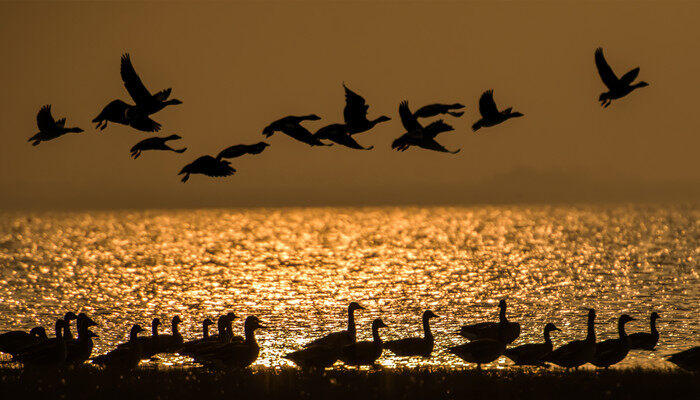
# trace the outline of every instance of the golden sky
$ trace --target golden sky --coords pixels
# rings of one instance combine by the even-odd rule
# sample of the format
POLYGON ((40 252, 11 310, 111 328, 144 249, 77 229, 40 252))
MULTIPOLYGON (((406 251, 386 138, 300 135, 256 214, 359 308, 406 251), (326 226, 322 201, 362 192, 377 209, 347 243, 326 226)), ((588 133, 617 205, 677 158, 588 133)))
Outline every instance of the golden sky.
POLYGON ((296 2, 0 3, 0 136, 0 209, 139 208, 222 206, 435 204, 631 200, 700 200, 700 121, 698 111, 700 56, 699 2, 518 2, 296 2), (262 128, 284 115, 317 113, 323 119, 305 124, 311 131, 342 120, 343 81, 368 101, 370 119, 386 113, 392 120, 356 137, 361 144, 376 146, 372 151, 356 151, 338 146, 313 148, 278 133, 266 141, 272 145, 262 154, 233 160, 236 176, 218 179, 195 175, 183 185, 176 173, 197 156, 216 153, 228 145, 263 141, 262 128), (112 99, 130 100, 119 76, 119 59, 128 51, 137 71, 151 92, 169 87, 184 104, 167 108, 153 117, 163 125, 160 135, 181 134, 187 153, 145 152, 137 161, 129 158, 129 147, 150 135, 113 123, 100 134, 89 121, 112 99), (460 102, 468 106, 462 119, 445 118, 456 130, 438 137, 446 147, 463 149, 457 156, 415 149, 401 153, 390 150, 391 141, 403 132, 396 109, 405 98, 414 109, 431 102, 460 102), (605 89, 597 74, 592 53, 600 45, 618 76, 639 65, 639 78, 651 84, 602 110, 596 98, 605 89), (498 105, 521 111, 526 116, 474 133, 468 128, 478 119, 477 104, 481 92, 493 88, 498 105), (37 131, 35 117, 41 105, 51 103, 54 116, 86 130, 32 147, 26 140, 37 131))

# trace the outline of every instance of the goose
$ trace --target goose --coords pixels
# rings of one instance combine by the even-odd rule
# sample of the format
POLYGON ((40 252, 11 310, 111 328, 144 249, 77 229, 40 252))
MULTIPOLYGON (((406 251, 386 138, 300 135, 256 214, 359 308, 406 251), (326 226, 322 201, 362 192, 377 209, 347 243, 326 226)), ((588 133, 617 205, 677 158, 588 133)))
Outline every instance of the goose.
POLYGON ((499 325, 499 330, 500 334, 498 339, 486 338, 482 338, 471 341, 461 345, 448 347, 448 351, 467 362, 477 364, 477 369, 481 370, 481 364, 492 362, 499 358, 506 351, 506 344, 504 340, 506 329, 506 325, 499 325))
POLYGON ((66 343, 63 337, 63 333, 65 329, 66 323, 64 319, 58 319, 55 324, 55 339, 50 341, 50 345, 46 345, 35 348, 31 348, 24 350, 13 357, 13 361, 22 363, 27 367, 57 367, 63 365, 66 359, 66 343))
POLYGON ((44 105, 37 114, 37 125, 40 131, 27 140, 34 143, 31 144, 35 146, 39 145, 42 141, 47 141, 55 139, 68 133, 77 133, 84 132, 82 128, 77 127, 65 128, 66 119, 62 118, 57 121, 54 119, 51 113, 51 105, 44 105))
POLYGON ((76 365, 82 364, 89 359, 93 349, 93 337, 99 337, 88 329, 92 326, 96 326, 98 324, 84 313, 78 314, 77 323, 78 338, 66 341, 67 351, 66 363, 76 365))
POLYGON ((650 316, 650 333, 644 332, 640 332, 634 333, 628 336, 630 350, 635 349, 654 350, 658 342, 659 338, 659 333, 656 327, 656 320, 660 318, 659 314, 653 311, 650 316))
POLYGON ((629 343, 627 335, 625 331, 625 323, 635 320, 635 319, 625 313, 618 318, 618 330, 619 338, 615 339, 609 339, 596 344, 596 348, 595 355, 591 363, 598 367, 608 368, 612 365, 624 360, 629 351, 629 343))
POLYGON ((229 343, 213 351, 203 354, 199 354, 194 357, 196 361, 205 365, 221 368, 228 368, 241 369, 245 368, 251 364, 257 359, 260 349, 255 337, 255 330, 266 328, 256 316, 250 316, 246 318, 244 325, 245 335, 245 340, 241 343, 229 343))
POLYGON ((417 118, 427 118, 436 116, 442 114, 447 114, 456 117, 460 117, 465 113, 462 111, 452 111, 450 110, 461 109, 465 107, 465 106, 459 103, 449 104, 444 104, 437 103, 424 106, 418 109, 413 115, 417 118))
POLYGON ((139 340, 138 333, 143 332, 143 329, 140 325, 136 324, 131 327, 129 338, 128 345, 122 344, 115 349, 103 355, 98 356, 92 359, 92 363, 106 367, 107 369, 122 370, 132 370, 138 365, 142 357, 141 350, 141 343, 139 340))
POLYGON ((417 146, 425 149, 430 150, 455 154, 461 150, 450 151, 434 140, 438 134, 454 130, 454 128, 440 120, 434 122, 425 127, 420 124, 410 109, 407 101, 400 102, 399 111, 402 123, 407 132, 393 141, 391 147, 398 151, 404 151, 411 146, 417 146))
POLYGON ((599 100, 605 109, 611 104, 612 100, 621 98, 638 88, 649 86, 647 82, 641 81, 635 84, 631 84, 638 76, 640 69, 639 67, 632 69, 620 78, 617 77, 605 59, 602 48, 595 49, 595 63, 601 79, 609 91, 600 93, 599 100))
POLYGON ((64 323, 65 321, 64 328, 63 338, 67 341, 72 340, 73 338, 72 331, 71 333, 70 326, 70 322, 73 320, 77 320, 78 316, 74 313, 70 311, 64 315, 64 323))
POLYGON ((483 127, 491 127, 499 124, 511 118, 521 117, 524 115, 519 112, 513 112, 511 107, 499 112, 493 97, 493 90, 486 90, 481 96, 479 102, 479 111, 482 117, 482 118, 472 125, 472 130, 475 132, 483 127))
POLYGON ((521 345, 504 351, 504 355, 515 363, 515 365, 543 365, 543 359, 553 351, 553 345, 550 336, 550 331, 559 330, 553 323, 546 323, 544 330, 545 343, 534 343, 521 345))
POLYGON ((379 317, 372 322, 372 341, 362 341, 353 343, 342 348, 340 359, 342 361, 347 365, 355 366, 368 365, 374 365, 377 359, 381 356, 383 349, 383 344, 379 334, 379 329, 388 327, 379 317))
POLYGON ((307 129, 301 125, 301 122, 309 120, 318 120, 321 118, 314 114, 303 116, 288 116, 280 119, 273 122, 263 129, 263 135, 268 138, 272 136, 276 132, 281 132, 297 140, 310 145, 311 146, 329 146, 333 144, 326 144, 322 142, 317 138, 307 129))
POLYGON ((558 365, 567 369, 576 368, 588 362, 592 361, 596 353, 595 317, 596 315, 595 310, 590 309, 588 313, 587 330, 587 337, 583 340, 575 340, 563 345, 552 352, 543 359, 546 361, 558 365))
POLYGON ((156 132, 161 129, 161 125, 135 106, 127 103, 121 100, 114 100, 105 106, 102 110, 91 122, 96 123, 96 129, 102 131, 107 127, 108 122, 112 122, 128 126, 141 131, 148 132, 156 132))
MULTIPOLYGON (((159 335, 158 328, 161 324, 160 319, 156 317, 152 320, 151 327, 151 336, 139 337, 136 339, 139 344, 139 352, 141 355, 142 359, 149 359, 153 357, 158 351, 158 345, 159 335)), ((117 347, 128 347, 133 345, 132 341, 128 341, 117 345, 117 347)))
POLYGON ((374 148, 374 146, 364 147, 357 142, 351 135, 348 130, 348 126, 344 124, 333 124, 320 128, 314 135, 316 138, 330 140, 340 145, 354 149, 363 150, 370 150, 374 148))
POLYGON ((172 334, 159 334, 156 339, 155 344, 154 354, 163 353, 173 353, 178 351, 183 346, 183 337, 179 331, 178 326, 182 321, 178 315, 177 315, 172 318, 171 324, 172 334))
POLYGON ((381 116, 373 120, 367 120, 367 114, 369 107, 363 97, 351 90, 343 83, 346 103, 343 112, 345 125, 349 135, 365 132, 371 129, 379 123, 388 121, 391 119, 386 116, 381 116))
POLYGON ((19 353, 22 349, 39 343, 47 339, 46 331, 44 327, 39 326, 33 328, 28 332, 17 330, 7 332, 0 335, 0 353, 7 353, 13 356, 19 353))
POLYGON ((695 347, 673 354, 667 357, 667 361, 671 362, 679 367, 689 371, 700 371, 700 346, 695 346, 695 347))
MULTIPOLYGON (((208 339, 204 339, 199 343, 195 343, 180 351, 180 354, 192 356, 203 355, 213 352, 220 348, 224 345, 231 342, 233 338, 231 322, 238 317, 234 313, 230 312, 221 316, 217 320, 218 333, 213 335, 208 335, 208 339)), ((236 342, 242 342, 243 338, 239 341, 240 336, 235 336, 236 342)))
POLYGON ((138 158, 141 154, 142 151, 153 150, 158 150, 171 151, 177 153, 184 153, 187 149, 186 147, 181 149, 174 149, 166 144, 167 141, 181 139, 179 135, 174 134, 166 137, 153 137, 145 139, 139 142, 130 149, 131 155, 134 159, 138 158))
POLYGON ((168 88, 160 91, 152 95, 145 86, 136 72, 132 64, 129 53, 124 53, 121 58, 120 73, 125 87, 135 103, 137 108, 142 112, 148 115, 154 114, 169 105, 175 105, 182 104, 182 101, 175 99, 168 100, 172 89, 168 88))
POLYGON ((209 318, 203 319, 202 328, 202 338, 190 340, 184 343, 178 352, 180 354, 186 355, 195 350, 197 346, 210 340, 209 330, 209 326, 214 325, 214 322, 209 318))
POLYGON ((61 324, 62 328, 62 331, 60 339, 58 336, 40 341, 34 344, 19 350, 18 353, 31 353, 41 351, 48 348, 48 349, 55 348, 57 342, 62 341, 66 342, 72 340, 73 338, 70 328, 70 322, 78 318, 76 314, 70 311, 62 317, 63 324, 61 324))
POLYGON ((330 333, 320 338, 314 340, 304 345, 304 347, 308 347, 321 345, 334 347, 337 348, 342 348, 356 342, 356 329, 354 317, 354 312, 357 310, 364 310, 365 308, 361 306, 356 302, 351 302, 348 307, 348 326, 347 330, 330 333))
POLYGON ((285 355, 282 357, 293 362, 303 370, 312 370, 316 369, 321 370, 332 366, 337 361, 340 356, 342 349, 336 346, 324 345, 312 345, 285 355))
POLYGON ((388 341, 383 346, 398 356, 420 356, 426 358, 430 358, 434 345, 434 338, 430 328, 429 322, 430 318, 437 318, 438 316, 428 309, 423 313, 422 318, 424 337, 414 337, 388 341))
POLYGON ((254 155, 255 154, 259 154, 265 150, 265 148, 269 146, 269 144, 261 141, 255 144, 247 145, 243 144, 231 146, 223 150, 218 154, 216 158, 217 160, 235 158, 248 154, 254 155))
POLYGON ((205 155, 198 158, 194 161, 182 168, 178 175, 184 175, 180 182, 186 182, 189 178, 190 174, 201 174, 212 177, 224 177, 233 175, 236 171, 235 169, 230 166, 230 162, 223 160, 219 160, 209 155, 205 155))
POLYGON ((498 306, 500 310, 499 313, 499 322, 485 322, 462 326, 458 334, 461 336, 470 340, 487 338, 494 339, 498 339, 499 335, 503 334, 503 339, 506 344, 510 344, 520 336, 520 324, 516 322, 509 322, 506 316, 506 301, 502 299, 499 302, 498 306), (501 332, 501 327, 503 328, 503 332, 501 332))

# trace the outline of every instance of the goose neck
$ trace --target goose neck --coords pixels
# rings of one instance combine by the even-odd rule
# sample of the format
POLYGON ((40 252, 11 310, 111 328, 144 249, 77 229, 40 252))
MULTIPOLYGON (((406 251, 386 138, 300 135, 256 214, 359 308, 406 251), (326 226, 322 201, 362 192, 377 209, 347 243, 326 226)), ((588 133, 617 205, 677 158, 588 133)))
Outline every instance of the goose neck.
POLYGON ((595 317, 593 316, 589 316, 587 326, 587 335, 585 340, 588 342, 594 342, 594 344, 596 340, 595 327, 595 322, 594 324, 595 317))
POLYGON ((430 327, 429 318, 424 316, 422 321, 423 323, 424 337, 428 339, 432 339, 433 337, 430 327))

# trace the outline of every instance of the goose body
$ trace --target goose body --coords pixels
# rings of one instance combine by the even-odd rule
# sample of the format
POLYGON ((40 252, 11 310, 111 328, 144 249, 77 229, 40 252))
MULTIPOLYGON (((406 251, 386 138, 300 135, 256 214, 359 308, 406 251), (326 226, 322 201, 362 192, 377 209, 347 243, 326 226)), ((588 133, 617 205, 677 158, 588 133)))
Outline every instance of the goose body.
POLYGON ((178 351, 182 346, 184 341, 183 337, 179 331, 179 324, 182 322, 179 316, 175 315, 173 318, 171 324, 172 334, 159 334, 156 341, 155 346, 155 354, 162 353, 173 353, 178 351))
POLYGON ((244 324, 245 334, 244 342, 228 343, 216 349, 205 354, 199 354, 195 355, 195 361, 202 363, 202 364, 219 368, 228 368, 239 369, 246 368, 256 360, 259 354, 260 349, 255 337, 255 330, 265 328, 257 317, 251 316, 246 319, 244 324))
POLYGON ((519 112, 513 112, 511 107, 499 112, 493 96, 493 90, 488 90, 481 95, 479 102, 479 111, 482 117, 482 118, 472 125, 472 130, 476 132, 478 130, 483 127, 491 127, 499 124, 509 119, 523 116, 523 114, 519 112))
POLYGON ((371 150, 374 146, 364 147, 357 142, 351 135, 348 130, 348 126, 344 124, 333 124, 320 128, 314 135, 316 138, 330 140, 340 145, 354 149, 363 150, 371 150))
POLYGON ((165 89, 153 94, 150 93, 139 77, 134 68, 128 53, 122 54, 120 69, 120 74, 125 87, 135 103, 137 108, 145 115, 150 115, 159 111, 169 105, 173 105, 182 104, 181 100, 175 99, 168 100, 171 92, 171 88, 165 89))
POLYGON ((27 140, 34 146, 38 145, 43 141, 47 141, 55 139, 68 133, 79 133, 84 131, 78 127, 66 128, 65 125, 66 119, 63 118, 56 121, 51 114, 51 105, 44 105, 37 114, 37 125, 40 131, 27 140))
POLYGON ((187 354, 195 351, 197 347, 204 343, 208 342, 210 339, 209 331, 209 327, 215 323, 211 319, 207 318, 203 321, 202 330, 202 338, 190 340, 186 342, 185 341, 177 353, 182 354, 187 354))
POLYGON ((55 348, 57 341, 69 341, 73 339, 72 333, 70 330, 70 322, 77 319, 77 315, 70 311, 64 314, 60 338, 58 335, 52 338, 48 338, 40 341, 27 347, 20 349, 17 353, 29 353, 41 351, 47 348, 55 348))
POLYGON ((502 339, 507 344, 511 343, 519 337, 520 333, 520 324, 516 322, 509 322, 506 316, 506 304, 505 300, 500 300, 498 305, 499 309, 499 322, 485 322, 462 326, 458 334, 463 337, 470 340, 479 339, 498 339, 502 333, 502 339))
POLYGON ((218 334, 209 334, 208 337, 188 345, 179 351, 179 353, 194 357, 201 356, 214 352, 218 349, 231 342, 233 338, 231 323, 237 316, 233 313, 229 313, 221 316, 217 319, 218 334))
POLYGON ((420 356, 426 358, 430 358, 434 345, 434 338, 430 329, 429 320, 438 316, 428 309, 422 316, 422 321, 424 333, 424 337, 414 337, 388 341, 384 343, 384 347, 399 356, 420 356))
POLYGON ((187 148, 177 149, 172 148, 166 144, 167 141, 181 139, 180 135, 172 135, 165 137, 153 137, 145 139, 139 142, 130 149, 131 155, 134 159, 138 158, 141 154, 142 151, 155 150, 171 151, 177 153, 182 153, 187 150, 187 148))
POLYGON ((639 67, 632 69, 620 78, 617 77, 605 59, 602 47, 595 50, 595 63, 601 79, 609 91, 601 93, 599 100, 602 106, 607 108, 611 104, 612 100, 621 98, 629 94, 635 89, 648 86, 648 83, 641 81, 635 84, 631 84, 638 76, 640 69, 639 67))
POLYGON ((126 103, 120 100, 114 100, 105 106, 101 112, 91 121, 96 124, 96 129, 104 130, 107 126, 108 122, 112 122, 128 126, 141 131, 148 132, 155 132, 160 130, 161 126, 159 123, 153 120, 146 114, 135 106, 126 103))
MULTIPOLYGON (((348 88, 344 83, 343 85, 345 92, 346 103, 343 111, 345 125, 347 134, 350 135, 365 132, 371 129, 379 123, 390 120, 390 118, 386 116, 381 116, 373 120, 369 120, 367 117, 367 113, 369 108, 364 98, 348 88)), ((335 142, 343 145, 347 145, 343 143, 335 142)), ((355 148, 359 147, 351 147, 355 148)))
POLYGON ((447 114, 456 117, 460 117, 465 113, 462 111, 451 111, 464 108, 465 106, 459 103, 447 104, 436 103, 424 106, 418 109, 414 114, 415 117, 420 118, 427 118, 432 117, 443 114, 447 114))
POLYGON ((66 363, 77 365, 82 364, 90 358, 93 348, 93 342, 92 337, 99 337, 88 329, 91 327, 97 325, 93 320, 84 313, 78 314, 77 323, 78 338, 66 341, 67 352, 66 363))
POLYGON ((667 361, 671 362, 679 367, 689 371, 700 371, 700 346, 695 346, 695 347, 673 354, 667 358, 667 361))
POLYGON ((32 328, 29 332, 19 330, 11 331, 1 334, 0 335, 0 352, 9 354, 13 356, 19 353, 23 349, 41 342, 48 339, 44 328, 40 326, 32 328))
POLYGON ((310 115, 302 116, 288 116, 280 119, 273 122, 263 129, 263 135, 268 138, 272 136, 276 132, 281 132, 299 141, 310 145, 311 146, 330 146, 322 142, 317 138, 307 129, 300 124, 304 121, 313 120, 318 120, 321 118, 314 114, 310 115))
POLYGON ((293 362, 302 369, 324 369, 330 367, 339 359, 341 350, 340 348, 334 346, 322 345, 314 345, 293 352, 285 355, 283 357, 293 362))
POLYGON ((634 333, 628 336, 630 350, 635 349, 650 350, 654 350, 658 342, 659 338, 659 333, 656 327, 656 320, 660 318, 659 314, 655 312, 652 312, 650 318, 650 332, 642 332, 634 333))
POLYGON ((407 101, 400 102, 399 111, 402 124, 407 131, 392 142, 391 148, 400 151, 404 151, 413 146, 435 151, 456 154, 461 150, 452 151, 448 150, 436 141, 435 138, 438 134, 454 130, 454 128, 440 120, 434 122, 425 127, 420 124, 414 114, 411 112, 407 101))
POLYGON ((265 148, 270 145, 265 142, 257 142, 259 143, 248 145, 243 144, 231 146, 223 150, 217 155, 217 159, 225 159, 236 158, 248 154, 254 155, 255 154, 259 154, 265 150, 265 148))
POLYGON ((521 345, 504 351, 504 355, 515 363, 515 365, 543 365, 543 359, 553 351, 553 345, 550 336, 550 332, 554 330, 559 330, 553 323, 547 323, 544 329, 544 343, 534 343, 521 345))
POLYGON ((618 330, 619 338, 606 340, 596 344, 596 348, 595 355, 591 363, 598 367, 608 368, 613 365, 623 360, 627 355, 629 351, 629 342, 628 337, 625 331, 625 324, 635 319, 626 314, 624 314, 618 318, 618 330))
MULTIPOLYGON (((151 326, 151 335, 149 336, 136 337, 135 341, 139 343, 139 353, 142 359, 149 359, 158 353, 158 342, 160 334, 159 335, 158 329, 161 324, 160 318, 153 318, 151 326)), ((128 341, 117 345, 117 348, 124 347, 133 347, 133 343, 130 336, 130 341, 128 341)))
POLYGON ((506 348, 506 344, 500 340, 492 339, 477 339, 461 345, 449 347, 448 351, 464 360, 464 361, 477 364, 477 368, 481 369, 481 364, 492 362, 499 358, 504 352, 506 348))
POLYGON ((230 166, 230 162, 223 160, 219 160, 209 155, 205 155, 198 158, 191 163, 186 165, 177 175, 185 175, 180 181, 185 182, 189 179, 190 174, 201 174, 212 177, 224 177, 233 175, 236 171, 235 169, 230 166))
POLYGON ((26 367, 59 367, 65 364, 67 354, 66 345, 63 335, 66 323, 64 319, 58 319, 55 324, 55 338, 48 345, 44 341, 42 346, 34 348, 30 348, 23 351, 13 357, 13 361, 22 363, 26 367))
POLYGON ((339 349, 356 342, 356 327, 354 317, 355 310, 361 310, 365 309, 356 302, 351 302, 348 307, 348 328, 345 330, 328 334, 320 338, 314 340, 304 345, 304 347, 309 347, 322 345, 323 346, 330 346, 339 349))
POLYGON ((368 365, 373 365, 381 355, 383 350, 383 344, 379 333, 379 329, 387 326, 381 319, 377 318, 372 322, 372 331, 373 341, 363 341, 353 343, 342 348, 339 359, 347 365, 355 366, 368 365))
POLYGON ((587 331, 587 335, 585 339, 572 341, 552 351, 549 355, 545 357, 545 361, 547 361, 568 369, 571 368, 577 368, 584 364, 592 361, 596 353, 595 318, 595 310, 590 309, 588 314, 587 331))
POLYGON ((138 333, 142 332, 143 328, 137 324, 136 324, 131 327, 128 343, 120 345, 115 349, 103 355, 98 356, 92 359, 93 364, 102 365, 108 369, 121 370, 132 370, 138 365, 142 357, 141 348, 141 343, 139 340, 138 333))

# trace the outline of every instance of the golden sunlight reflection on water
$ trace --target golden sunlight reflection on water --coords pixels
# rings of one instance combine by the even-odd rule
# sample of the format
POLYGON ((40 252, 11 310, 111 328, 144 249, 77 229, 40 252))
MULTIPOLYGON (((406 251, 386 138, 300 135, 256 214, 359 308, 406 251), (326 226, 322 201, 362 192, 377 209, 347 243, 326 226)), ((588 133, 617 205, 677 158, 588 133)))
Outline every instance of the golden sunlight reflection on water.
MULTIPOLYGON (((333 208, 57 213, 0 213, 0 330, 47 325, 68 310, 88 312, 99 323, 95 354, 104 352, 126 338, 128 328, 134 321, 148 327, 153 316, 163 319, 163 331, 169 331, 169 318, 178 313, 185 322, 180 327, 186 339, 201 336, 201 321, 232 310, 240 316, 257 315, 270 328, 257 334, 262 350, 255 366, 292 365, 280 357, 311 339, 346 326, 346 306, 351 301, 358 301, 368 310, 357 312, 358 339, 369 340, 371 319, 381 317, 390 327, 381 331, 385 339, 421 334, 420 313, 427 308, 442 316, 432 322, 437 347, 431 360, 396 358, 386 351, 379 362, 386 366, 439 365, 461 367, 464 362, 446 352, 445 347, 464 341, 454 334, 461 324, 497 320, 497 300, 508 298, 508 317, 524 326, 515 345, 540 340, 544 323, 553 322, 563 331, 553 334, 554 345, 585 336, 585 306, 598 309, 597 330, 600 339, 617 336, 615 318, 625 311, 639 320, 628 324, 628 332, 647 331, 649 312, 659 311, 661 339, 656 352, 633 351, 623 365, 666 366, 659 356, 697 344, 699 335, 700 287, 698 278, 700 250, 700 211, 694 207, 618 206, 585 206, 577 207, 376 208, 346 209, 333 208)), ((186 357, 161 356, 161 364, 188 364, 186 357)), ((242 319, 233 324, 237 333, 242 332, 242 319)), ((510 362, 502 358, 493 364, 504 367, 510 362)))

